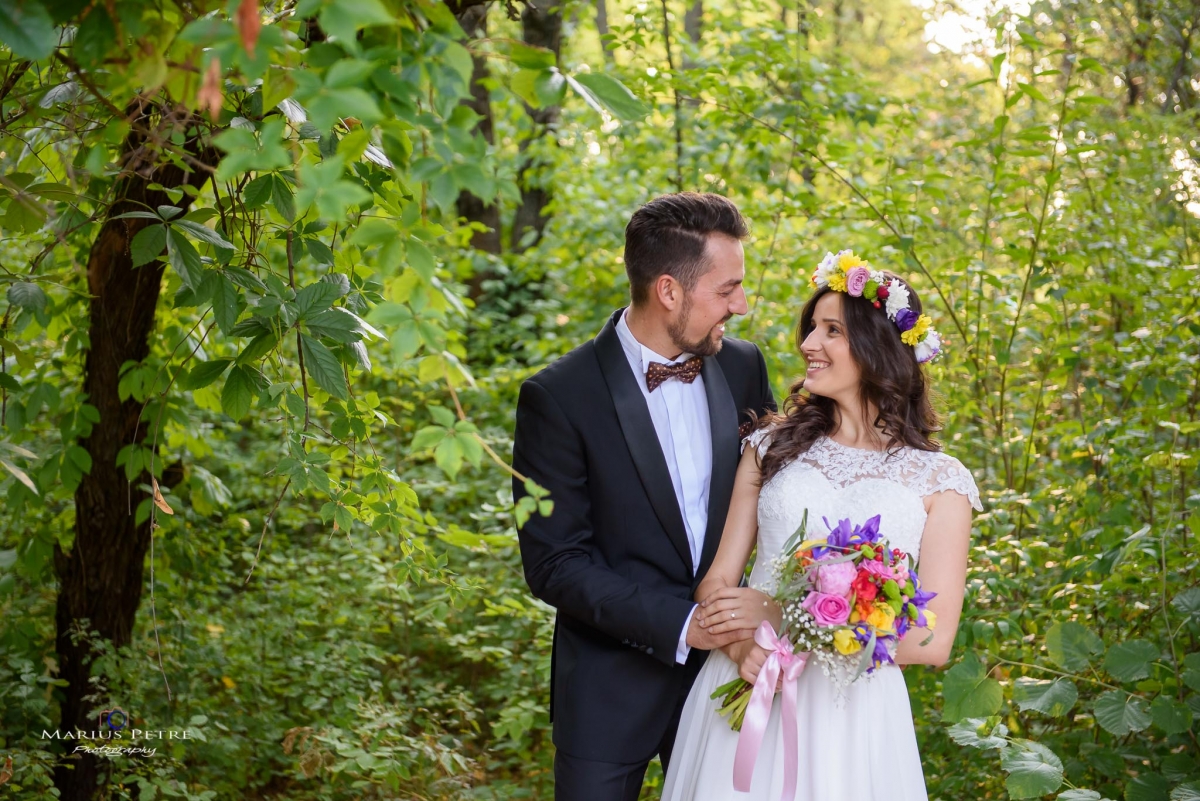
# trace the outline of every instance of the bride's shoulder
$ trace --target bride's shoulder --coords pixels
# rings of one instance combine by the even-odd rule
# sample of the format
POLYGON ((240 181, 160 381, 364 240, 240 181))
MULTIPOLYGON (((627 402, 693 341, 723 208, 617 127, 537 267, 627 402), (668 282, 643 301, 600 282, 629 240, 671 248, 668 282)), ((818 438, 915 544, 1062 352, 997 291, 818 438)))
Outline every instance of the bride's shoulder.
POLYGON ((943 451, 922 451, 906 448, 916 461, 920 462, 925 468, 921 473, 922 485, 919 489, 919 493, 922 497, 945 491, 953 491, 966 496, 977 511, 982 511, 979 492, 973 475, 958 459, 943 451))
POLYGON ((756 429, 741 440, 741 452, 745 452, 746 447, 755 449, 760 460, 764 457, 781 422, 777 420, 762 421, 756 429))

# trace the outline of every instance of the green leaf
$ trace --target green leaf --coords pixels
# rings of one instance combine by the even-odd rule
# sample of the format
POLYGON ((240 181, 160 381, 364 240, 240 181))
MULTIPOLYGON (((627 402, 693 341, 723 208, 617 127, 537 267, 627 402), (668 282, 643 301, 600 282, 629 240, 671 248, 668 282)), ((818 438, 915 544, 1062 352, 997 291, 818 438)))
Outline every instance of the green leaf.
POLYGON ((1172 600, 1172 604, 1179 612, 1193 620, 1200 620, 1200 587, 1194 587, 1180 593, 1172 600))
POLYGON ((988 717, 997 713, 1003 704, 1003 692, 997 680, 988 678, 985 668, 975 657, 970 656, 947 671, 943 684, 943 694, 944 698, 943 719, 948 722, 956 722, 964 718, 988 717))
POLYGON ((434 420, 437 424, 443 427, 450 428, 454 426, 456 422, 456 416, 452 411, 442 406, 429 406, 427 409, 434 420))
POLYGON ((304 356, 306 369, 320 387, 334 397, 344 401, 348 396, 348 388, 341 364, 329 349, 313 338, 302 334, 301 339, 302 352, 304 356))
POLYGON ((233 360, 228 358, 210 360, 198 364, 178 383, 184 391, 199 389, 209 385, 216 381, 233 360))
POLYGON ((362 339, 359 319, 351 313, 340 308, 331 308, 311 317, 304 322, 310 334, 319 337, 327 337, 341 343, 353 343, 362 339))
POLYGON ((1148 705, 1143 699, 1121 691, 1113 690, 1104 693, 1097 698, 1094 708, 1094 712, 1097 722, 1109 733, 1122 737, 1132 731, 1141 731, 1147 728, 1151 722, 1148 705))
POLYGON ((0 464, 20 482, 36 495, 39 494, 35 484, 25 472, 5 459, 0 458, 0 464))
POLYGON ((224 275, 216 274, 216 288, 212 298, 214 317, 217 324, 222 333, 228 335, 236 323, 240 313, 239 302, 240 296, 234 284, 224 275))
POLYGON ((1007 736, 1008 730, 1004 724, 998 722, 993 724, 994 718, 968 718, 956 724, 948 729, 949 736, 960 745, 973 747, 985 750, 993 748, 1002 749, 1008 746, 1007 736))
POLYGON ((435 462, 452 480, 461 469, 463 461, 463 453, 458 438, 449 435, 439 443, 435 450, 435 462))
POLYGON ((436 260, 429 248, 417 239, 413 238, 409 242, 407 247, 408 255, 408 263, 421 278, 428 282, 432 281, 436 268, 436 260))
POLYGON ((294 220, 296 215, 294 197, 294 191, 290 183, 284 177, 277 175, 273 179, 272 201, 276 209, 285 220, 290 223, 294 220))
POLYGON ((244 189, 242 195, 243 203, 247 209, 252 210, 262 207, 270 200, 273 190, 275 178, 274 174, 266 174, 252 180, 244 189))
POLYGON ((172 227, 167 234, 167 247, 169 260, 172 267, 180 277, 187 288, 197 290, 203 280, 203 270, 200 255, 193 245, 178 231, 172 227))
POLYGON ((222 410, 235 421, 242 419, 248 413, 254 397, 254 383, 249 372, 243 366, 234 366, 226 380, 221 397, 222 410))
POLYGON ((393 24, 395 20, 379 0, 333 0, 321 10, 319 17, 321 28, 334 40, 349 48, 355 48, 357 30, 374 25, 386 25, 393 24))
POLYGON ((1089 665, 1091 656, 1097 655, 1103 651, 1103 643, 1095 634, 1079 623, 1070 621, 1056 623, 1047 631, 1045 642, 1049 658, 1065 670, 1078 671, 1085 669, 1089 665))
POLYGON ((1042 744, 1027 740, 1018 740, 1009 748, 1002 751, 1001 766, 1009 775, 1006 781, 1006 787, 1012 799, 1036 798, 1055 791, 1061 786, 1063 778, 1063 764, 1054 752, 1042 744))
POLYGON ((76 467, 84 474, 90 474, 92 468, 93 462, 91 455, 83 448, 74 444, 67 449, 67 456, 76 467))
POLYGON ((582 95, 588 93, 618 119, 629 121, 640 120, 649 114, 650 109, 635 96, 630 90, 617 80, 604 73, 581 73, 567 79, 572 87, 582 95))
POLYGON ((58 45, 59 35, 51 16, 42 3, 37 0, 25 0, 19 3, 12 0, 1 0, 0 5, 0 42, 8 46, 14 55, 21 59, 38 61, 48 58, 58 45))
POLYGON ((416 433, 410 446, 413 451, 419 451, 427 449, 441 442, 449 433, 448 429, 440 426, 428 426, 422 428, 416 433))
POLYGON ((1150 663, 1159 657, 1159 648, 1144 640, 1132 640, 1127 642, 1115 644, 1109 649, 1103 664, 1105 670, 1115 678, 1121 681, 1133 681, 1150 677, 1150 663))
POLYGON ((315 315, 329 308, 340 297, 345 294, 341 286, 337 283, 318 281, 300 289, 297 293, 295 302, 301 319, 315 315))
POLYGON ((167 229, 165 225, 156 224, 144 228, 135 235, 130 246, 133 266, 138 267, 160 258, 166 245, 167 235, 167 229))
POLYGON ((1168 801, 1169 784, 1161 774, 1142 772, 1125 786, 1125 801, 1168 801))
POLYGON ((257 361, 274 349, 278 341, 278 336, 274 330, 265 330, 255 336, 242 352, 237 355, 236 362, 240 365, 250 365, 257 361))
POLYGON ((181 228, 194 238, 198 240, 222 249, 232 250, 236 249, 234 245, 226 240, 220 233, 201 224, 190 220, 182 219, 171 223, 172 228, 181 228))
POLYGON ((1192 689, 1200 693, 1200 652, 1188 654, 1184 658, 1183 663, 1185 668, 1182 675, 1183 682, 1192 689))
POLYGON ((1078 690, 1070 679, 1060 678, 1050 681, 1021 677, 1016 680, 1013 689, 1013 699, 1022 711, 1035 711, 1054 717, 1062 716, 1073 708, 1078 699, 1078 690))
POLYGON ((43 310, 47 301, 47 297, 42 289, 35 283, 23 281, 17 281, 10 285, 7 291, 7 300, 14 306, 35 311, 43 310))
POLYGON ((531 46, 513 39, 510 43, 510 56, 513 63, 522 68, 534 70, 546 69, 556 64, 556 57, 553 51, 546 48, 531 46))
POLYGON ((1200 801, 1200 781, 1192 781, 1178 786, 1171 791, 1170 797, 1170 801, 1200 801))
POLYGON ((1191 728, 1193 718, 1191 709, 1186 705, 1165 695, 1158 695, 1151 704, 1151 717, 1155 725, 1168 735, 1177 734, 1187 731, 1191 728))
POLYGON ((1103 801, 1101 794, 1093 790, 1081 789, 1071 789, 1061 793, 1056 796, 1056 801, 1103 801))

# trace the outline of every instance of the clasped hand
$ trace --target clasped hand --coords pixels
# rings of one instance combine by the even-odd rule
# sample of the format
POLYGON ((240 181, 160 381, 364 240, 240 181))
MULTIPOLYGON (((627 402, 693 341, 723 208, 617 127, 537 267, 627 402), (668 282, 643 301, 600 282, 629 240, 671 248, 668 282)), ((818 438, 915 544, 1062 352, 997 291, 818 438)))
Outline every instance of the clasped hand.
POLYGON ((721 646, 721 650, 733 661, 738 664, 740 677, 753 685, 769 654, 752 640, 754 633, 765 619, 769 621, 777 632, 781 628, 782 611, 771 597, 757 590, 743 587, 725 587, 716 590, 701 602, 696 611, 696 618, 700 627, 709 634, 716 637, 735 632, 742 632, 744 637, 735 642, 721 646))

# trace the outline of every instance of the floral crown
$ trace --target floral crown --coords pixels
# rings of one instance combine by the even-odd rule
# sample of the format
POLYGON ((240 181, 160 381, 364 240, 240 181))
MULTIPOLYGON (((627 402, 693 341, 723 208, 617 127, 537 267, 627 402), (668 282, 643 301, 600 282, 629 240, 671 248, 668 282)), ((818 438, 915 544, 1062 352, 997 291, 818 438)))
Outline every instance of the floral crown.
POLYGON ((857 297, 864 297, 877 308, 886 307, 886 314, 899 330, 902 342, 914 348, 917 363, 926 363, 937 357, 941 352, 942 342, 929 317, 923 314, 918 315, 910 306, 910 295, 906 286, 896 278, 889 279, 882 271, 872 268, 870 264, 849 250, 842 250, 836 254, 828 253, 815 270, 811 279, 813 285, 818 288, 825 287, 857 297))

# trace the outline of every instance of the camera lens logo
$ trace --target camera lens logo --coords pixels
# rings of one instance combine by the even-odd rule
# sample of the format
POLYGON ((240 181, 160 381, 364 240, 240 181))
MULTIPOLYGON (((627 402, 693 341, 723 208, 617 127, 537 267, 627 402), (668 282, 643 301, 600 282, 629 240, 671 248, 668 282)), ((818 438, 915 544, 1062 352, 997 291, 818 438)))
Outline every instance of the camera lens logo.
POLYGON ((103 710, 100 714, 99 721, 101 729, 107 726, 113 732, 119 732, 126 727, 128 723, 129 717, 127 713, 118 707, 108 710, 103 710))

